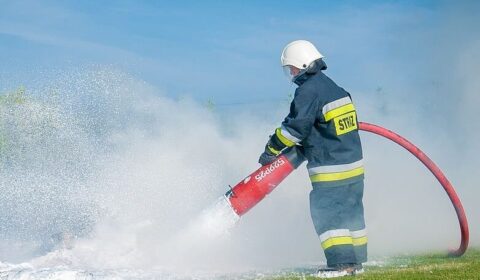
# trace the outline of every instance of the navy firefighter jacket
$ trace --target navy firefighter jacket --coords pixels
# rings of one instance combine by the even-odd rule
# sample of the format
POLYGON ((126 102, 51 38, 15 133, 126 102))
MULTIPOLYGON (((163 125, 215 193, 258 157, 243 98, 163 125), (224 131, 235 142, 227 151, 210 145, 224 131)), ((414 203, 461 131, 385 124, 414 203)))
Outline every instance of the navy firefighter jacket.
POLYGON ((295 82, 298 86, 291 104, 289 113, 275 133, 276 138, 286 146, 301 145, 308 162, 307 166, 311 181, 313 186, 334 186, 352 183, 363 179, 364 173, 362 158, 362 149, 358 129, 357 115, 350 94, 336 84, 321 71, 327 68, 325 62, 320 58, 307 71, 296 78, 295 82))

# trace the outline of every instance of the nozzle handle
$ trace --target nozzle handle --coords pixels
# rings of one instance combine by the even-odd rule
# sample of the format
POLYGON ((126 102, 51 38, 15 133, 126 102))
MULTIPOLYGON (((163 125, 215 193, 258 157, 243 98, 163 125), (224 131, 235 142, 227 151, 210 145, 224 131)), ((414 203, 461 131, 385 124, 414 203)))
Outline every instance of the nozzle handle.
POLYGON ((288 148, 283 151, 281 155, 285 156, 291 164, 295 169, 299 167, 306 159, 303 152, 303 147, 299 146, 294 146, 288 148))

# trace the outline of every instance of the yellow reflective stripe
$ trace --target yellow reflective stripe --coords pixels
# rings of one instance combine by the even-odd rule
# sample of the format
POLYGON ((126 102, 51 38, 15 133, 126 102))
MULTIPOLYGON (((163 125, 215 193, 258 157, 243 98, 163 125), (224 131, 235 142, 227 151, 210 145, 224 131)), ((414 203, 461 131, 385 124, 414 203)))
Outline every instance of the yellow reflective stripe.
POLYGON ((334 125, 337 137, 338 136, 339 136, 358 129, 357 124, 357 118, 355 110, 350 112, 346 113, 338 117, 333 118, 334 125))
POLYGON ((353 242, 352 237, 348 236, 344 236, 342 237, 334 237, 330 238, 325 241, 321 243, 322 248, 325 250, 333 246, 342 245, 353 245, 353 242))
POLYGON ((349 171, 363 166, 363 161, 362 159, 355 162, 349 163, 348 164, 332 165, 321 166, 310 168, 308 169, 309 175, 314 175, 320 173, 331 173, 349 171))
POLYGON ((355 110, 353 103, 350 103, 345 105, 329 111, 324 114, 325 120, 326 121, 328 121, 334 118, 344 114, 355 110))
POLYGON ((322 107, 322 114, 326 114, 327 112, 342 106, 347 104, 352 103, 352 101, 350 97, 346 96, 346 97, 341 98, 328 103, 322 107))
POLYGON ((367 236, 362 236, 364 237, 354 238, 353 239, 353 245, 355 246, 359 246, 367 244, 368 241, 367 236))
POLYGON ((332 230, 329 230, 319 235, 321 242, 323 242, 333 237, 340 237, 351 236, 350 230, 346 229, 336 229, 332 230))
POLYGON ((268 150, 274 154, 275 155, 279 155, 280 153, 280 151, 278 151, 270 146, 271 145, 267 145, 268 150))
POLYGON ((295 142, 292 141, 284 136, 281 132, 281 128, 277 128, 275 132, 276 135, 282 143, 288 147, 291 147, 295 145, 295 142))
POLYGON ((364 167, 360 167, 352 170, 342 172, 330 173, 323 173, 312 175, 310 177, 311 181, 314 182, 319 182, 334 181, 347 179, 364 174, 364 167))

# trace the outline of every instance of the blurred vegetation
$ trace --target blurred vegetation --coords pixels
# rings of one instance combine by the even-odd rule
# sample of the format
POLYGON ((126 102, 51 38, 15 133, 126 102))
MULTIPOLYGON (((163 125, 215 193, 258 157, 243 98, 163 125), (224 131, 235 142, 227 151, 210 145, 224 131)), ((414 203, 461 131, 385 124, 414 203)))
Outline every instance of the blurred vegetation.
POLYGON ((7 136, 5 130, 5 121, 3 117, 11 108, 13 106, 17 106, 26 103, 27 99, 25 93, 26 92, 25 87, 22 86, 17 89, 11 92, 7 92, 0 95, 0 161, 4 155, 8 145, 7 136))
POLYGON ((206 108, 211 111, 215 111, 215 109, 216 105, 212 99, 208 99, 205 105, 206 108))
POLYGON ((25 103, 26 99, 25 92, 26 92, 25 87, 21 86, 18 89, 12 92, 8 92, 3 94, 0 94, 0 109, 4 108, 4 106, 7 106, 11 104, 21 104, 25 103))

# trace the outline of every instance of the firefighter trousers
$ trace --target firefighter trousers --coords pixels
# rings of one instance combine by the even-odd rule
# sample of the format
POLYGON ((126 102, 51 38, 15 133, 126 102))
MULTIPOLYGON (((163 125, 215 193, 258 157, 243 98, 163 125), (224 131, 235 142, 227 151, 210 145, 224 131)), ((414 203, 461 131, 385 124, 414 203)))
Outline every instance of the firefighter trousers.
POLYGON ((362 180, 349 184, 334 187, 314 186, 310 194, 310 207, 311 215, 315 229, 320 238, 321 244, 326 257, 328 266, 334 266, 344 264, 360 264, 367 261, 367 237, 364 218, 363 197, 364 184, 362 180))

